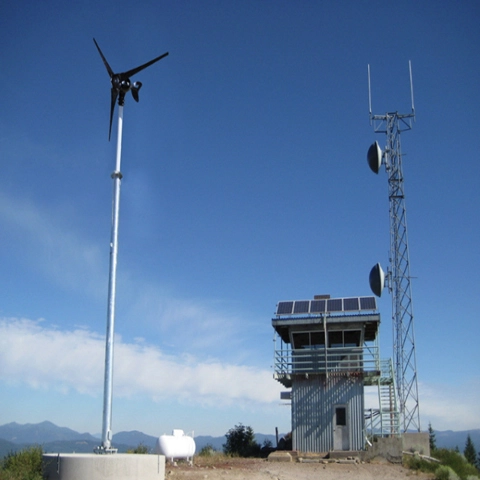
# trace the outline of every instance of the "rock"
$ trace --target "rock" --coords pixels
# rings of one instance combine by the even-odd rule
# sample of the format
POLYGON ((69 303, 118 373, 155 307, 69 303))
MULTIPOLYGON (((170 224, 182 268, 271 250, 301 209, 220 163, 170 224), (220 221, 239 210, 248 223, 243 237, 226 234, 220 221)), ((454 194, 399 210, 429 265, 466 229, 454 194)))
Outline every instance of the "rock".
POLYGON ((292 457, 289 452, 283 451, 277 451, 269 454, 267 458, 268 461, 277 462, 292 462, 292 457))

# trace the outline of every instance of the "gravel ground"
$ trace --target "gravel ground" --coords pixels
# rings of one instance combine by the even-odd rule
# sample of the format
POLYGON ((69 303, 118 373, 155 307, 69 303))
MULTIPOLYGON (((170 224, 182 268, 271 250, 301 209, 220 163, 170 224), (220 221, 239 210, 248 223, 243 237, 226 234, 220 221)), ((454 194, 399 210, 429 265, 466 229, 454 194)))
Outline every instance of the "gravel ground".
POLYGON ((236 480, 315 480, 319 479, 332 480, 344 480, 348 479, 363 480, 396 480, 416 478, 421 480, 432 479, 429 475, 414 472, 401 466, 387 463, 356 463, 348 464, 330 463, 326 464, 314 462, 310 463, 287 462, 275 462, 258 459, 226 459, 214 462, 210 462, 195 458, 193 466, 182 464, 175 466, 167 463, 165 476, 166 480, 219 480, 223 479, 236 480))

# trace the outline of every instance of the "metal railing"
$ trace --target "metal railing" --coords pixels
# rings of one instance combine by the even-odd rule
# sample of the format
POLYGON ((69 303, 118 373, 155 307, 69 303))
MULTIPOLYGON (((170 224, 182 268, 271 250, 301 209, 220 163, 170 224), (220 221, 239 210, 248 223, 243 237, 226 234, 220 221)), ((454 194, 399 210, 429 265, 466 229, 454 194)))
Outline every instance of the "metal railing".
POLYGON ((277 376, 293 375, 298 374, 317 374, 374 372, 380 374, 380 369, 378 357, 378 347, 329 347, 331 348, 308 349, 292 349, 288 348, 274 351, 274 371, 277 376))
POLYGON ((379 408, 365 410, 365 432, 367 440, 372 442, 375 437, 397 436, 401 434, 400 429, 400 419, 397 402, 394 371, 391 359, 381 360, 381 375, 378 380, 379 408))

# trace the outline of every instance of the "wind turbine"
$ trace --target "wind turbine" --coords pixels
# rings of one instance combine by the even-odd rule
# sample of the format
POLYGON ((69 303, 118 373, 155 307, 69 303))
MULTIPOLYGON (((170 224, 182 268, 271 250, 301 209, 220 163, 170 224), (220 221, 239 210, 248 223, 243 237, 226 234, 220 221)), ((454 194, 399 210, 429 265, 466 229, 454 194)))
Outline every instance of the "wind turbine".
POLYGON ((110 249, 110 259, 106 342, 105 361, 104 394, 102 438, 102 445, 95 449, 96 453, 116 453, 116 449, 111 447, 112 433, 111 427, 112 413, 113 381, 113 356, 114 334, 116 278, 118 243, 119 204, 120 198, 120 186, 122 175, 120 170, 121 162, 121 150, 123 126, 123 110, 126 92, 131 91, 135 101, 139 102, 139 92, 142 82, 131 82, 130 77, 150 66, 168 55, 168 52, 140 66, 122 73, 114 73, 107 61, 95 39, 93 39, 109 75, 111 83, 111 98, 109 136, 110 141, 114 108, 117 101, 119 106, 116 160, 116 167, 111 176, 114 182, 112 222, 110 249))

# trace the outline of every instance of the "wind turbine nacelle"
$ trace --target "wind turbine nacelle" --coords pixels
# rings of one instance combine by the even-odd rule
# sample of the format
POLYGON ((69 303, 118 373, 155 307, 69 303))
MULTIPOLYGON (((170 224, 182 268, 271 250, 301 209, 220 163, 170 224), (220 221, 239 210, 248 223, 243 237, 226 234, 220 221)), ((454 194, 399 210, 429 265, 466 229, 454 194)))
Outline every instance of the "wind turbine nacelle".
POLYGON ((377 174, 379 173, 382 161, 382 151, 377 141, 375 141, 369 148, 367 154, 367 158, 368 164, 370 168, 373 172, 377 174))
POLYGON ((385 285, 385 274, 381 267, 380 263, 377 263, 371 270, 369 276, 369 281, 370 287, 372 291, 376 296, 380 297, 383 289, 385 285))

